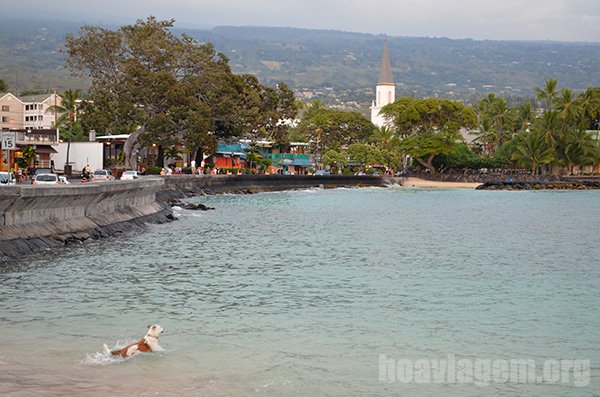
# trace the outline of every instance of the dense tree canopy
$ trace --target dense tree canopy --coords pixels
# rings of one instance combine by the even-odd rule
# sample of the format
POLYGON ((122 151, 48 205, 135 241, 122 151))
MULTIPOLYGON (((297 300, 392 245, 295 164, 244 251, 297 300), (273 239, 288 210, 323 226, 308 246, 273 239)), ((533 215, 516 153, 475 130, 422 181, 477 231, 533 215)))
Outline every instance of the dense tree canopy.
POLYGON ((224 55, 216 52, 210 43, 200 44, 186 34, 177 37, 170 30, 173 26, 174 20, 162 21, 150 17, 114 31, 95 26, 84 26, 78 35, 67 35, 68 65, 80 73, 92 78, 89 100, 82 106, 85 111, 83 125, 95 129, 100 133, 130 133, 142 126, 140 141, 146 145, 153 143, 163 146, 183 144, 195 149, 213 149, 217 139, 265 130, 271 133, 281 119, 295 116, 293 96, 287 86, 281 84, 277 89, 262 86, 254 76, 233 74, 224 55))
POLYGON ((455 101, 444 99, 431 98, 427 99, 400 98, 393 103, 385 106, 381 112, 391 123, 402 139, 399 145, 402 152, 409 155, 432 172, 436 171, 433 161, 435 156, 452 153, 456 148, 456 144, 463 140, 458 131, 462 128, 473 128, 476 124, 476 115, 473 109, 455 101))
POLYGON ((316 141, 319 140, 321 146, 326 147, 335 142, 344 145, 348 145, 359 142, 368 140, 376 128, 366 117, 357 112, 350 112, 322 107, 318 106, 309 108, 297 127, 297 131, 303 134, 310 140, 316 141))

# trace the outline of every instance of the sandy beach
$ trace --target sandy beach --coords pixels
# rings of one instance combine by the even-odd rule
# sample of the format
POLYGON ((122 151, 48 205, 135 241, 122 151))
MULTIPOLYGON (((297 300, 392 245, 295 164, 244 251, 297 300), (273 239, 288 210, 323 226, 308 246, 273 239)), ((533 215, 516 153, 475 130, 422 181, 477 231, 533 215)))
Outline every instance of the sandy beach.
POLYGON ((432 181, 414 177, 406 178, 403 184, 404 187, 413 187, 436 188, 457 188, 474 189, 482 183, 464 182, 448 182, 432 181))

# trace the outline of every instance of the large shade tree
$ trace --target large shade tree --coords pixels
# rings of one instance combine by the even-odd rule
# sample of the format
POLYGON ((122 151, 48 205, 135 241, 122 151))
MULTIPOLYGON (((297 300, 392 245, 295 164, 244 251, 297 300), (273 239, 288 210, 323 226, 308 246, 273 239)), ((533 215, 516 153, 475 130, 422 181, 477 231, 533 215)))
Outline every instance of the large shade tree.
POLYGON ((160 147, 171 147, 176 144, 185 145, 201 159, 203 151, 214 149, 217 138, 241 135, 246 130, 258 127, 260 117, 269 112, 269 121, 290 115, 287 107, 288 90, 263 87, 252 75, 237 76, 232 73, 226 56, 216 51, 211 43, 200 44, 186 34, 177 37, 171 30, 174 20, 161 21, 150 17, 115 30, 85 25, 77 35, 67 35, 68 65, 80 73, 91 78, 90 100, 85 106, 85 126, 95 125, 99 133, 135 133, 144 147, 154 143, 160 147), (272 99, 279 96, 286 97, 280 101, 272 99))
POLYGON ((433 173, 437 172, 432 160, 438 155, 446 155, 455 151, 458 143, 462 141, 462 137, 459 132, 461 128, 473 128, 476 124, 476 115, 473 109, 455 101, 434 98, 424 99, 405 98, 397 99, 394 103, 385 106, 381 112, 390 122, 399 135, 403 137, 399 145, 402 152, 409 155, 433 173))
POLYGON ((357 112, 351 112, 327 108, 320 106, 314 107, 310 107, 303 117, 296 129, 314 142, 318 141, 321 148, 326 148, 335 143, 338 143, 344 146, 366 141, 372 135, 376 128, 371 121, 361 114, 357 112))

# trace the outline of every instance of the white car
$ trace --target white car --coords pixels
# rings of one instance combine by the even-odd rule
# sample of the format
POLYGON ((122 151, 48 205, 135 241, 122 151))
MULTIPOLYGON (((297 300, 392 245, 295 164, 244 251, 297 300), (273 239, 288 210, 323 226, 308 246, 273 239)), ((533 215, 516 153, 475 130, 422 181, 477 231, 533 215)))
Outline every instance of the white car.
POLYGON ((138 179, 140 176, 139 172, 134 170, 126 170, 122 175, 120 179, 123 180, 131 180, 138 179))
POLYGON ((66 176, 59 176, 60 185, 61 184, 71 184, 71 183, 67 178, 66 176))
POLYGON ((0 172, 0 186, 11 186, 16 185, 16 180, 14 175, 11 171, 10 175, 9 172, 3 171, 4 172, 0 172))
POLYGON ((109 171, 98 169, 100 170, 95 170, 93 174, 92 175, 92 181, 95 182, 105 182, 114 180, 114 178, 109 171))
POLYGON ((60 185, 60 180, 58 176, 59 175, 48 173, 42 173, 44 174, 39 174, 35 175, 32 179, 32 184, 37 185, 60 185))

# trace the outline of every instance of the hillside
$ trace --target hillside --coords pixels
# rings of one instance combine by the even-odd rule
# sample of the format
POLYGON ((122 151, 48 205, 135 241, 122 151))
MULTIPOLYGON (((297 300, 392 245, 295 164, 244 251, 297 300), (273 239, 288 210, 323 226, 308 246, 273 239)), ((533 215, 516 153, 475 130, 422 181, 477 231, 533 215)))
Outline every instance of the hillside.
MULTIPOLYGON (((543 85, 547 78, 557 78, 560 86, 580 90, 600 82, 600 43, 531 42, 456 40, 439 38, 388 37, 398 95, 455 97, 467 101, 473 101, 492 91, 508 97, 526 97, 531 95, 534 87, 543 85)), ((284 81, 306 98, 323 96, 330 102, 353 100, 365 106, 371 102, 384 40, 383 36, 348 32, 286 28, 238 27, 218 27, 208 30, 184 30, 200 41, 214 43, 217 49, 227 55, 235 72, 255 73, 263 83, 272 84, 284 81)), ((0 75, 12 88, 17 87, 19 91, 48 89, 85 88, 86 82, 72 77, 63 67, 65 55, 62 51, 65 34, 76 32, 83 23, 64 22, 0 20, 0 75)), ((183 31, 175 28, 176 34, 183 31)))

